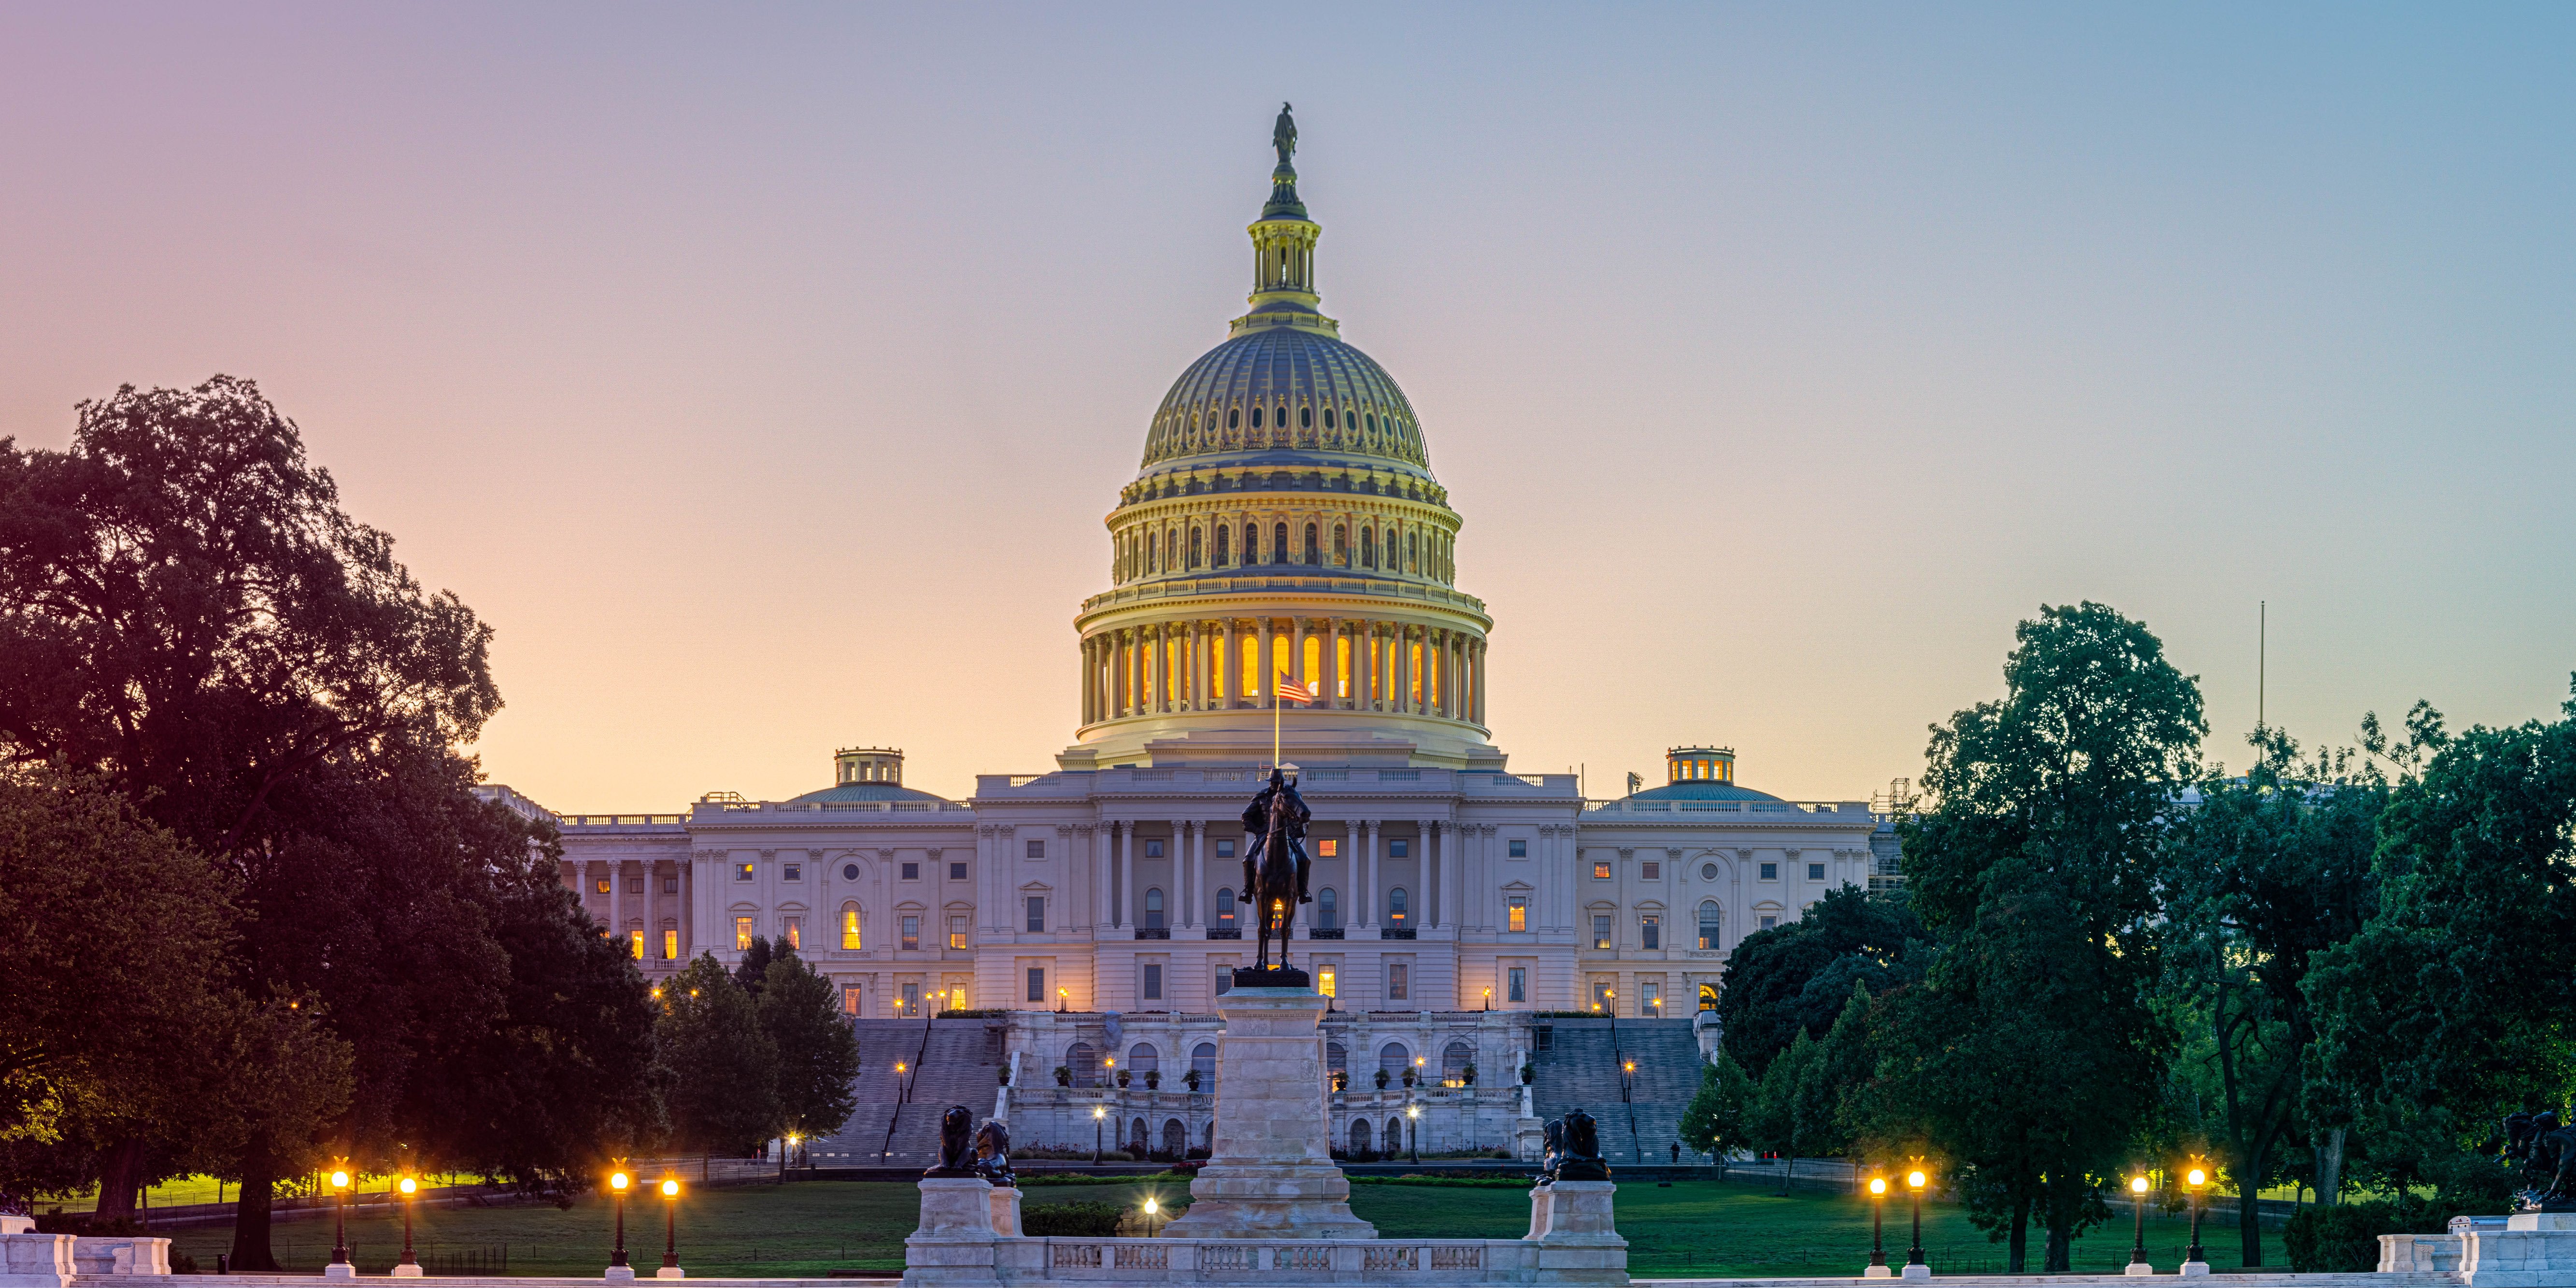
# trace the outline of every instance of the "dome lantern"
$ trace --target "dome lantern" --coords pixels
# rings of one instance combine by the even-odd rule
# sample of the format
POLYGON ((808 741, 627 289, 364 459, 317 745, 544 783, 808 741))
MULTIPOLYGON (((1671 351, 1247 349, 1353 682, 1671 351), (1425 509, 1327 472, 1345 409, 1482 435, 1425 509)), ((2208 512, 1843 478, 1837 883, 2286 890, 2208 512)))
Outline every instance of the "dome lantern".
POLYGON ((1233 336, 1271 327, 1296 327, 1337 336, 1338 324, 1318 311, 1320 297, 1314 288, 1314 250, 1321 228, 1311 220, 1295 188, 1297 176, 1291 161, 1298 133, 1286 102, 1274 126, 1274 147, 1279 158, 1272 176, 1273 191, 1258 220, 1247 228, 1255 248, 1255 278, 1248 300, 1252 310, 1232 323, 1233 336))

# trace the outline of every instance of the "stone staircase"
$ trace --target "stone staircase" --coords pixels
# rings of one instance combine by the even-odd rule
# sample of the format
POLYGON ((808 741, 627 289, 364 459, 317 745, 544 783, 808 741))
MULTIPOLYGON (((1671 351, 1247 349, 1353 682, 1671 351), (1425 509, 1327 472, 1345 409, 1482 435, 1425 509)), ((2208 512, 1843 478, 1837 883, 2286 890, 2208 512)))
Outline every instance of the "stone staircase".
POLYGON ((808 1152, 817 1167, 930 1165, 937 1161, 939 1117, 950 1104, 965 1104, 979 1123, 992 1113, 1003 1057, 1002 1022, 987 1019, 857 1020, 862 1065, 856 1084, 858 1105, 840 1133, 811 1142, 808 1152), (895 1069, 899 1062, 907 1068, 899 1081, 895 1069))
POLYGON ((1668 1163, 1680 1115, 1699 1087, 1701 1060, 1689 1020, 1620 1020, 1614 1033, 1609 1019, 1562 1018, 1538 1021, 1550 1029, 1547 1049, 1534 1052, 1533 1101, 1541 1119, 1553 1119, 1578 1106, 1598 1119, 1603 1157, 1613 1164, 1668 1163), (1620 1067, 1623 1060, 1634 1060, 1637 1069, 1630 1077, 1631 1105, 1620 1101, 1620 1067), (1632 1108, 1637 1119, 1633 1142, 1627 1117, 1632 1108))

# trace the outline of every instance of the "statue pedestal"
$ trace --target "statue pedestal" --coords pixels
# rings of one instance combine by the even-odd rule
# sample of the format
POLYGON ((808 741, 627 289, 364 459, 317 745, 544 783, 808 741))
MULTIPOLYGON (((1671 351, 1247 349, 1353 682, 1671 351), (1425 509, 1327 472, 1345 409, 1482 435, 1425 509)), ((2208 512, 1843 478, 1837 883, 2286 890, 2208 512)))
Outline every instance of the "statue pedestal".
POLYGON ((0 1235, 0 1288, 64 1288, 75 1278, 75 1236, 64 1234, 41 1234, 28 1232, 0 1235))
POLYGON ((925 1285, 987 1285, 997 1283, 994 1186, 977 1177, 926 1177, 919 1181, 920 1217, 916 1231, 906 1239, 906 1269, 902 1280, 906 1288, 921 1288, 925 1285))
POLYGON ((1163 1236, 1178 1239, 1272 1237, 1319 1239, 1372 1239, 1375 1229, 1348 1210, 1348 1181, 1329 1155, 1325 1060, 1320 1023, 1328 1002, 1311 988, 1238 987, 1216 1001, 1227 1026, 1218 1043, 1218 1073, 1212 1157, 1191 1184, 1192 1203, 1187 1212, 1164 1227, 1163 1236))
POLYGON ((990 1221, 996 1236, 1008 1238, 1020 1237, 1022 1233, 1020 1215, 1021 1191, 1014 1186, 993 1186, 990 1191, 990 1221))
POLYGON ((1627 1283, 1626 1242, 1616 1231, 1612 1212, 1616 1184, 1608 1181, 1560 1181, 1533 1190, 1532 1234, 1524 1237, 1538 1245, 1537 1273, 1548 1283, 1627 1283))

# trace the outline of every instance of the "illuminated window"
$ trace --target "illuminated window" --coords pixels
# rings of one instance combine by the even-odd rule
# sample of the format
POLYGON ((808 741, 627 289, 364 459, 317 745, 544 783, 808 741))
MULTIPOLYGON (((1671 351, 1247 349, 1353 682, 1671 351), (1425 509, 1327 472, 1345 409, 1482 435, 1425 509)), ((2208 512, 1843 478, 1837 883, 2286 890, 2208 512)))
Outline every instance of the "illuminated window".
POLYGON ((1409 1000, 1409 966, 1402 963, 1393 963, 1388 966, 1388 1000, 1409 1000))
POLYGON ((754 880, 755 864, 751 862, 743 862, 736 865, 736 878, 738 882, 748 882, 754 880))
POLYGON ((1337 975, 1335 966, 1326 965, 1319 967, 1319 989, 1324 996, 1337 997, 1337 975))
POLYGON ((1189 532, 1188 567, 1193 570, 1200 566, 1202 551, 1202 530, 1194 527, 1189 532))
POLYGON ((1703 902, 1697 910, 1698 932, 1697 948, 1701 951, 1714 951, 1719 948, 1722 929, 1722 911, 1718 903, 1712 900, 1703 902))
POLYGON ((1336 639, 1335 688, 1334 696, 1347 699, 1351 693, 1352 653, 1352 641, 1347 635, 1336 639))
POLYGON ((1515 858, 1526 858, 1528 854, 1526 839, 1513 839, 1508 842, 1508 857, 1515 858))
POLYGON ((634 930, 629 933, 631 955, 636 960, 643 960, 645 955, 646 941, 645 931, 640 930, 634 930))
POLYGON ((662 934, 662 960, 676 960, 679 955, 679 932, 675 929, 663 929, 662 934))
POLYGON ((844 985, 842 989, 842 1006, 845 1014, 856 1016, 860 1013, 862 988, 856 985, 844 985))
POLYGON ((753 935, 753 918, 746 916, 739 916, 734 919, 735 933, 735 944, 737 951, 748 951, 753 935))
POLYGON ((1648 913, 1641 915, 1640 921, 1641 937, 1641 949, 1646 950, 1658 950, 1660 946, 1660 918, 1658 914, 1648 913))
POLYGON ((1697 985, 1698 1010, 1711 1011, 1717 1009, 1717 986, 1713 983, 1704 982, 1697 985))
POLYGON ((964 949, 968 947, 967 930, 967 918, 962 915, 951 915, 949 919, 948 947, 952 949, 964 949))
POLYGON ((1811 882, 1823 882, 1826 878, 1826 865, 1821 862, 1812 862, 1807 865, 1807 880, 1811 882))
POLYGON ((1310 689, 1319 689, 1323 686, 1320 677, 1322 669, 1322 638, 1311 634, 1304 642, 1304 672, 1310 689))
POLYGON ((1605 880, 1611 878, 1611 865, 1606 862, 1596 862, 1593 866, 1593 878, 1605 880))
POLYGON ((1507 929, 1514 932, 1523 932, 1527 930, 1528 898, 1522 895, 1509 896, 1507 903, 1507 929))
POLYGON ((916 915, 903 915, 900 922, 901 927, 900 948, 906 951, 917 951, 920 946, 919 937, 920 917, 916 915))
POLYGON ((1317 842, 1316 857, 1323 858, 1338 857, 1338 839, 1324 839, 1317 842))
POLYGON ((1389 890, 1388 903, 1390 920, 1399 927, 1407 920, 1408 906, 1408 896, 1404 888, 1396 887, 1389 890))
POLYGON ((1776 881, 1779 875, 1777 862, 1763 862, 1758 865, 1758 875, 1760 880, 1767 881, 1776 881))
POLYGON ((1656 861, 1646 861, 1641 864, 1641 879, 1648 881, 1660 880, 1660 863, 1656 861))
POLYGON ((784 918, 784 937, 789 948, 801 949, 801 915, 789 915, 784 918))
POLYGON ((1028 933, 1043 933, 1045 929, 1045 900, 1043 896, 1027 896, 1025 904, 1025 925, 1028 933))
POLYGON ((844 950, 857 951, 863 947, 859 908, 854 904, 846 904, 841 911, 840 947, 844 950))
POLYGON ((1596 914, 1593 918, 1593 945, 1596 950, 1606 950, 1612 948, 1612 916, 1608 914, 1596 914))
POLYGON ((610 879, 602 878, 595 882, 595 892, 604 895, 612 892, 612 884, 610 879))
POLYGON ((1042 1003, 1046 1001, 1044 968, 1032 967, 1026 969, 1026 985, 1025 1000, 1032 1003, 1042 1003))

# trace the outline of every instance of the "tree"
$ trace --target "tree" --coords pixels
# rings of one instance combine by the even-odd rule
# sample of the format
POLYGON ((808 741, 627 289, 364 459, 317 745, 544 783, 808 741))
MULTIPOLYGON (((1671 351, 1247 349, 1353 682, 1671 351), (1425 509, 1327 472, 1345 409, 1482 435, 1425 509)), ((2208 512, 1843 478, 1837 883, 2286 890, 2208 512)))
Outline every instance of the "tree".
POLYGON ((1711 1154, 1713 1163, 1721 1161, 1725 1153, 1749 1147, 1747 1123, 1754 1108, 1755 1086, 1743 1068, 1721 1047, 1714 1060, 1703 1067, 1701 1084, 1680 1117, 1678 1134, 1684 1143, 1711 1154))
POLYGON ((1933 727, 1923 783, 1935 804, 1901 826, 1910 897, 1939 947, 1925 980, 1892 1015, 1881 1066, 1893 1083, 1877 1098, 1880 1136, 1920 1135, 1981 1184, 1966 1189, 1974 1215, 2002 1225, 2019 1271, 2024 1222, 2035 1213, 2047 1225, 2046 1271, 2065 1272, 2074 1235, 2102 1212, 2097 1185, 2117 1172, 2136 1125, 2156 1106, 2171 1038, 2148 1002, 2157 975, 2155 841, 2178 790, 2197 776, 2196 748, 2206 730, 2197 683, 2171 667, 2152 633, 2108 607, 2088 602, 2023 622, 2005 668, 2006 696, 1956 713, 1948 725, 1933 727))
MULTIPOLYGON (((773 959, 773 944, 765 937, 753 935, 747 949, 733 971, 734 982, 749 996, 756 1000, 765 985, 768 968, 773 959)), ((782 951, 786 947, 783 941, 776 947, 782 951)))
MULTIPOLYGON (((2376 898, 2369 860, 2388 787, 2378 774, 2356 774, 2350 752, 2301 761, 2297 743, 2279 729, 2257 729, 2249 738, 2258 759, 2240 780, 2213 773, 2200 784, 2197 803, 2173 813, 2162 853, 2164 987, 2173 1017, 2188 1037, 2173 1071, 2192 1090, 2191 1102, 2217 1111, 2194 1132, 2218 1143, 2227 1174, 2243 1198, 2286 1175, 2286 1146, 2309 1133, 2300 1111, 2307 1055, 2315 1039, 2315 1022, 2303 987, 2314 956, 2356 934, 2376 898)), ((2257 1204, 2242 1202, 2239 1223, 2244 1265, 2264 1265, 2257 1204)), ((2319 1151, 2316 1179, 2321 1201, 2333 1202, 2338 1151, 2329 1143, 2319 1151)))
POLYGON ((1747 936, 1731 951, 1717 1008, 1725 1047, 1752 1075, 1759 1077, 1799 1031, 1821 1039, 1839 1015, 1855 980, 1867 981, 1875 994, 1920 975, 1920 961, 1907 962, 1908 949, 1925 939, 1921 922, 1901 898, 1843 886, 1832 891, 1795 921, 1747 936))
POLYGON ((2576 697, 2561 720, 2499 729, 2477 727, 2439 743, 2421 777, 2398 786, 2381 817, 2372 865, 2379 901, 2358 934, 2317 954, 2304 986, 2319 1029, 2310 1065, 2310 1099, 2339 1107, 2372 1134, 2368 1153, 2389 1182, 2432 1180, 2451 1198, 2499 1186, 2501 1170, 2465 1151, 2493 1134, 2496 1119, 2515 1110, 2566 1104, 2576 1058, 2564 1020, 2576 998, 2576 880, 2571 880, 2570 835, 2576 835, 2576 697))
POLYGON ((781 1122, 778 1092, 778 1063, 775 1045, 763 1030, 753 1001, 711 954, 703 953, 663 987, 654 1035, 660 1065, 668 1084, 664 1099, 674 1139, 686 1149, 706 1153, 738 1153, 777 1133, 781 1122))
POLYGON ((807 966, 790 946, 781 946, 768 964, 756 1007, 760 1026, 776 1052, 779 1115, 786 1131, 810 1139, 839 1131, 856 1107, 855 1080, 860 1068, 860 1053, 853 1023, 841 1010, 833 983, 807 966))

